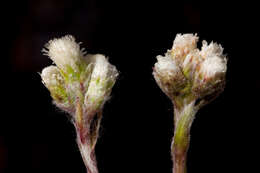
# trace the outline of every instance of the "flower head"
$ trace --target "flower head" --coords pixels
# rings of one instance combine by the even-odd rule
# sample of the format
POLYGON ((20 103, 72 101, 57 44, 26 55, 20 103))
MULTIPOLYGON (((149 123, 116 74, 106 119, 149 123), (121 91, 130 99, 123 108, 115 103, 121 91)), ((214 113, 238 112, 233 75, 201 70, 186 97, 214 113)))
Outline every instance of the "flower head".
POLYGON ((193 51, 197 46, 198 39, 197 35, 190 34, 186 34, 182 35, 183 34, 177 34, 175 40, 174 40, 172 49, 170 51, 172 55, 173 58, 177 61, 183 62, 186 55, 193 51))
POLYGON ((52 59, 54 63, 58 66, 62 73, 67 74, 65 77, 67 79, 77 79, 82 71, 86 68, 85 63, 82 62, 85 60, 83 60, 85 52, 81 48, 80 50, 80 45, 76 42, 74 37, 70 35, 68 35, 61 38, 57 39, 50 40, 45 46, 45 49, 43 49, 43 52, 52 59))
POLYGON ((203 60, 200 65, 200 67, 196 73, 194 78, 194 91, 198 93, 201 97, 215 92, 222 91, 223 88, 225 83, 225 78, 227 67, 227 59, 223 54, 223 48, 219 45, 215 43, 212 42, 208 45, 206 41, 203 41, 203 45, 200 54, 203 60))
POLYGON ((157 55, 157 63, 155 63, 154 68, 153 74, 156 81, 159 86, 166 95, 168 95, 168 97, 173 98, 176 93, 177 92, 182 88, 183 88, 186 83, 186 80, 180 68, 176 62, 172 60, 172 59, 169 53, 166 53, 166 55, 164 57, 159 55, 158 57, 157 55))
POLYGON ((95 55, 91 55, 91 63, 92 61, 94 67, 91 76, 91 78, 89 83, 88 90, 85 95, 84 105, 85 104, 87 108, 88 109, 92 109, 96 110, 103 106, 104 103, 108 98, 110 94, 112 88, 117 78, 118 74, 116 67, 110 64, 105 56, 101 55, 102 54, 99 54, 95 55))
POLYGON ((70 113, 76 111, 76 106, 79 102, 86 106, 82 109, 96 113, 100 109, 109 96, 112 88, 115 83, 118 73, 116 67, 112 65, 108 62, 107 58, 100 54, 94 55, 89 54, 87 55, 83 52, 78 43, 76 43, 75 38, 69 35, 58 39, 54 39, 48 42, 44 51, 55 63, 58 66, 51 66, 44 68, 41 74, 42 79, 44 84, 49 90, 57 106, 61 108, 70 113), (70 105, 70 110, 65 109, 64 106, 65 103, 70 105))
POLYGON ((157 83, 162 90, 171 100, 174 106, 174 136, 172 142, 172 146, 171 150, 173 163, 173 173, 182 173, 186 172, 186 159, 190 138, 190 131, 192 123, 198 110, 203 106, 207 104, 215 98, 219 93, 223 91, 225 83, 225 78, 227 67, 227 59, 223 54, 223 50, 222 46, 212 42, 208 45, 206 41, 203 41, 201 50, 197 48, 198 36, 191 34, 177 34, 171 50, 168 50, 165 56, 157 56, 157 61, 154 66, 153 75, 157 83))
POLYGON ((164 92, 168 96, 173 100, 180 95, 184 96, 188 95, 195 99, 201 98, 207 95, 214 93, 218 91, 222 91, 225 83, 225 79, 227 60, 223 53, 223 48, 219 45, 213 42, 208 45, 206 41, 202 41, 203 45, 200 51, 197 47, 198 38, 197 35, 189 34, 177 34, 177 35, 174 41, 172 49, 167 52, 164 56, 157 56, 157 63, 155 63, 153 75, 157 83, 164 92))
POLYGON ((64 80, 61 74, 60 73, 59 69, 55 66, 51 66, 44 68, 42 71, 41 76, 43 83, 49 90, 53 98, 58 102, 62 104, 67 104, 67 95, 65 89, 65 85, 64 80))

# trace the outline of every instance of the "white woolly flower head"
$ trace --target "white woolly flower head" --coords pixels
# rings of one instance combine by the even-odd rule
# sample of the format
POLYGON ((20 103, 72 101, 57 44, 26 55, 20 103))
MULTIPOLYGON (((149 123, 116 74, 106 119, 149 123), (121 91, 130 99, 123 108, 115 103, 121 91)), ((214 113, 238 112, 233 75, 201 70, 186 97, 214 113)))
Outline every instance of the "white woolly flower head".
POLYGON ((173 43, 173 46, 171 51, 173 56, 181 61, 185 60, 184 59, 187 54, 195 49, 196 49, 198 40, 198 38, 196 34, 177 34, 175 39, 173 43))
POLYGON ((212 42, 208 45, 208 44, 204 39, 202 43, 203 44, 200 53, 201 58, 202 56, 203 61, 201 64, 200 68, 198 73, 202 76, 207 79, 213 78, 213 77, 218 75, 219 74, 225 74, 227 69, 227 59, 223 54, 223 49, 221 45, 216 43, 212 42))
POLYGON ((212 56, 207 58, 202 62, 201 67, 199 72, 205 77, 203 78, 211 78, 215 76, 219 73, 226 73, 226 68, 227 70, 226 63, 227 63, 226 59, 224 59, 218 56, 212 56))
POLYGON ((41 75, 43 82, 45 85, 45 86, 49 88, 50 87, 55 87, 55 86, 60 84, 63 83, 63 78, 60 73, 57 67, 52 65, 53 66, 49 66, 43 69, 41 75))
POLYGON ((180 89, 179 88, 183 87, 184 83, 185 83, 185 79, 182 73, 180 68, 176 62, 172 60, 171 56, 168 54, 167 53, 164 57, 159 55, 158 57, 157 55, 157 61, 154 66, 154 68, 153 75, 156 81, 159 86, 168 97, 172 98, 175 92, 176 92, 180 89))
POLYGON ((61 74, 60 73, 59 69, 55 66, 48 66, 42 70, 41 76, 43 84, 48 88, 51 94, 51 95, 55 101, 61 103, 65 103, 67 100, 67 95, 65 91, 65 85, 64 80, 61 74))
POLYGON ((87 92, 86 93, 84 103, 86 105, 87 109, 89 108, 93 111, 102 107, 105 102, 108 98, 110 94, 112 88, 117 78, 118 74, 116 67, 110 64, 105 56, 100 54, 95 54, 97 55, 89 55, 86 57, 93 65, 93 69, 90 80, 87 92))
POLYGON ((175 74, 176 70, 178 70, 179 67, 178 66, 174 61, 172 61, 171 57, 170 57, 166 55, 165 57, 158 55, 160 56, 155 57, 157 58, 157 63, 155 63, 155 69, 158 69, 159 72, 168 75, 168 74, 172 76, 173 75, 175 74))
POLYGON ((83 49, 80 49, 80 45, 76 42, 74 37, 70 35, 69 35, 56 39, 51 40, 45 45, 46 49, 43 49, 43 52, 52 59, 59 68, 66 73, 78 73, 82 70, 81 67, 83 59, 85 53, 84 53, 83 49))
POLYGON ((203 41, 203 45, 200 54, 203 60, 200 65, 200 67, 196 73, 195 74, 194 85, 193 90, 197 93, 199 93, 200 97, 223 90, 225 83, 225 77, 227 69, 227 59, 223 53, 223 49, 221 45, 212 42, 208 45, 206 41, 203 41))
POLYGON ((172 98, 176 97, 180 95, 183 96, 192 95, 197 98, 203 97, 208 94, 223 90, 225 82, 225 76, 227 68, 227 60, 223 53, 223 49, 221 45, 212 42, 208 45, 206 41, 203 41, 201 51, 197 47, 198 38, 197 35, 189 34, 177 34, 175 39, 173 45, 172 49, 167 52, 164 57, 162 56, 157 56, 157 63, 155 63, 153 75, 157 83, 164 92, 167 95, 172 98))

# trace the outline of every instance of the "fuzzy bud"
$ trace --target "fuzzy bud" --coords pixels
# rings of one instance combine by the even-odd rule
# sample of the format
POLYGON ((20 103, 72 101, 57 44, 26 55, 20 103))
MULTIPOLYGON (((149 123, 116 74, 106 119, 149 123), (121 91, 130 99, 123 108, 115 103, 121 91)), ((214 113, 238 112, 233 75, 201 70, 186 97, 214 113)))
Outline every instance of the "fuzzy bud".
POLYGON ((44 68, 42 71, 41 76, 43 83, 49 90, 53 99, 55 100, 55 102, 62 104, 67 104, 67 93, 66 95, 64 80, 62 76, 59 71, 59 69, 55 66, 51 66, 44 68))
POLYGON ((223 48, 219 45, 213 42, 208 45, 206 41, 203 41, 203 44, 202 49, 200 52, 201 55, 203 60, 200 66, 200 67, 195 75, 194 88, 195 93, 199 93, 200 97, 211 94, 211 93, 218 92, 218 90, 222 90, 225 83, 225 76, 227 68, 227 60, 225 56, 223 54, 223 48))
POLYGON ((88 55, 87 58, 93 65, 93 69, 90 80, 87 92, 86 93, 84 103, 88 111, 94 111, 94 112, 102 107, 104 103, 108 98, 110 94, 112 88, 115 82, 118 75, 118 71, 117 71, 116 67, 110 64, 105 56, 101 55, 102 54, 99 54, 95 55, 88 55))
POLYGON ((176 93, 180 91, 184 86, 186 82, 185 78, 182 73, 181 70, 174 60, 173 61, 169 54, 166 53, 165 57, 161 56, 157 56, 157 63, 155 63, 153 74, 156 81, 159 86, 162 90, 168 97, 172 99, 176 93))
POLYGON ((177 34, 175 40, 174 40, 172 49, 170 50, 173 57, 175 59, 181 63, 182 63, 187 55, 197 47, 198 38, 196 34, 195 35, 191 34, 177 34))
POLYGON ((64 74, 65 80, 73 79, 78 79, 80 74, 85 68, 85 63, 83 63, 84 52, 76 42, 74 37, 70 35, 68 35, 58 39, 55 39, 51 40, 45 45, 45 49, 43 49, 43 52, 53 60, 57 66, 61 69, 64 74))

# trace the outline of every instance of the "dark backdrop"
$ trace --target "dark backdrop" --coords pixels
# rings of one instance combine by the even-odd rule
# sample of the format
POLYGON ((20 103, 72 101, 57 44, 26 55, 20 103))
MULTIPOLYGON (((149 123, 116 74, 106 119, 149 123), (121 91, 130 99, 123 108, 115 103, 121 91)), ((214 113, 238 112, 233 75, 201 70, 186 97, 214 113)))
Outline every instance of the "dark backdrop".
POLYGON ((85 169, 75 142, 75 135, 74 128, 64 114, 52 105, 48 91, 42 84, 38 73, 45 67, 51 64, 51 60, 41 54, 41 49, 48 40, 68 34, 74 35, 77 41, 83 42, 82 46, 90 53, 101 53, 108 56, 111 63, 117 66, 120 76, 112 92, 112 97, 105 106, 100 136, 96 149, 98 164, 100 173, 148 172, 165 173, 171 173, 170 143, 173 133, 173 110, 170 102, 157 86, 152 76, 152 67, 156 60, 156 55, 163 54, 170 48, 177 33, 198 33, 199 38, 209 41, 213 40, 223 45, 224 51, 229 58, 226 90, 213 103, 200 110, 192 126, 191 145, 188 154, 188 173, 195 173, 248 171, 254 167, 253 160, 257 161, 256 153, 258 133, 256 117, 259 116, 259 94, 260 90, 258 41, 257 16, 258 12, 254 5, 247 2, 240 3, 236 2, 232 3, 216 1, 199 2, 181 1, 117 1, 87 0, 83 1, 67 0, 29 0, 25 1, 11 1, 1 5, 2 21, 1 76, 1 99, 0 132, 0 172, 7 173, 16 172, 59 173, 84 173, 85 169))

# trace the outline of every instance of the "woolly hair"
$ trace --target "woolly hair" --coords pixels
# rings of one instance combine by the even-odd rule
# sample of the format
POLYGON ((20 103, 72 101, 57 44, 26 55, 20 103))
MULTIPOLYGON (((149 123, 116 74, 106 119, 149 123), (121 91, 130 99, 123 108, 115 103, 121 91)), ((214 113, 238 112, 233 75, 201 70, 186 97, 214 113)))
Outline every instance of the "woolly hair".
POLYGON ((58 67, 64 70, 67 66, 67 65, 71 66, 74 71, 76 72, 80 69, 78 69, 78 64, 82 61, 85 54, 84 49, 80 49, 80 45, 77 43, 76 42, 74 37, 70 35, 69 35, 62 37, 62 38, 50 40, 45 46, 45 47, 43 50, 43 52, 53 60, 58 67))
POLYGON ((52 65, 53 66, 49 66, 43 69, 41 75, 42 81, 44 85, 48 88, 54 87, 63 83, 64 81, 62 80, 64 80, 60 73, 58 68, 57 67, 52 65))
POLYGON ((171 51, 174 57, 178 58, 182 63, 186 55, 197 47, 198 38, 196 34, 195 35, 191 34, 177 34, 175 39, 173 43, 173 45, 171 51))
POLYGON ((102 106, 103 104, 108 98, 110 94, 111 90, 111 88, 115 82, 118 75, 118 71, 117 71, 116 67, 110 64, 105 56, 100 54, 95 54, 97 55, 92 55, 89 57, 94 66, 94 68, 92 72, 90 81, 87 92, 85 96, 85 105, 88 107, 93 107, 93 104, 96 105, 102 106), (102 101, 100 103, 96 103, 100 101, 102 101))

